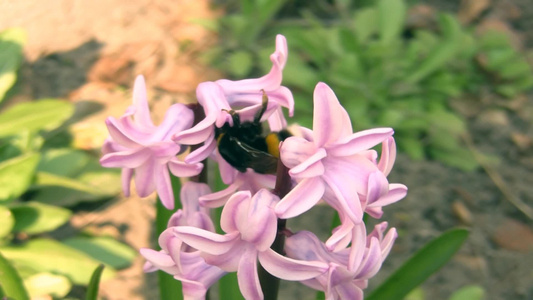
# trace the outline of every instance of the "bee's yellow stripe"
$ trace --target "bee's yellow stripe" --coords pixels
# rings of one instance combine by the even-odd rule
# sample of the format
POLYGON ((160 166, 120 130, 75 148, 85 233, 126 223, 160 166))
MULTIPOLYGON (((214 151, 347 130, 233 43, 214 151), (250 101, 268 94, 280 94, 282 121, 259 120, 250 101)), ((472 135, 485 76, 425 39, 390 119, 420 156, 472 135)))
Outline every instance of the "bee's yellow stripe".
POLYGON ((280 141, 278 136, 277 133, 271 133, 267 135, 265 139, 267 146, 268 152, 272 155, 278 158, 280 157, 279 149, 279 145, 280 141))

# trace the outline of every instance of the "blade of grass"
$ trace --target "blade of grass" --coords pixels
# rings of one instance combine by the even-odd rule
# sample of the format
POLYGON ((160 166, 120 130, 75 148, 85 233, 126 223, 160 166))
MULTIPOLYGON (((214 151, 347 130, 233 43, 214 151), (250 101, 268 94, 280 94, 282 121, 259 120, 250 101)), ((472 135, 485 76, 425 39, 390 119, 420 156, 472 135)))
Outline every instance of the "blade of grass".
POLYGON ((86 300, 97 300, 98 293, 99 289, 99 285, 101 277, 103 271, 105 266, 101 263, 95 270, 92 275, 89 283, 86 295, 86 300))
POLYGON ((28 293, 24 287, 23 282, 21 278, 13 266, 0 254, 0 286, 2 293, 2 297, 6 297, 9 299, 26 300, 30 300, 28 293))
POLYGON ((418 286, 449 261, 452 257, 459 249, 469 235, 469 231, 461 228, 449 230, 427 244, 421 249, 389 277, 376 289, 365 299, 370 300, 386 299, 389 300, 401 300, 412 290, 418 286))
MULTIPOLYGON (((158 275, 160 295, 160 299, 165 299, 182 300, 183 298, 181 282, 175 279, 170 275, 162 271, 157 271, 158 275)), ((161 203, 158 197, 156 205, 156 233, 158 237, 167 227, 168 221, 174 212, 165 208, 161 203)), ((175 201, 175 210, 181 208, 181 203, 179 198, 181 186, 180 179, 171 175, 171 180, 175 201)))

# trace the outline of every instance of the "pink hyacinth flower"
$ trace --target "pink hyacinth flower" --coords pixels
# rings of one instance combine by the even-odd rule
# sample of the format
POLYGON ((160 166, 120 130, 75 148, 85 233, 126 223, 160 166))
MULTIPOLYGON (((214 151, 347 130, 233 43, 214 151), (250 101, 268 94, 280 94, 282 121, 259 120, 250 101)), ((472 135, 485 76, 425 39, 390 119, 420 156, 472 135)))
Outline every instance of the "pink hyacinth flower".
POLYGON ((265 264, 265 269, 273 275, 285 280, 300 281, 304 284, 316 290, 324 291, 328 300, 345 299, 363 299, 363 291, 367 286, 368 280, 377 273, 391 249, 397 234, 394 228, 384 235, 387 226, 385 222, 377 225, 373 232, 368 237, 363 223, 358 224, 354 230, 351 249, 349 248, 334 252, 329 250, 313 233, 306 231, 299 232, 287 238, 285 245, 285 251, 288 257, 284 257, 275 253, 269 253, 271 264, 265 264), (310 263, 314 263, 317 270, 324 270, 318 276, 305 280, 299 280, 301 269, 310 269, 310 263))
POLYGON ((146 197, 156 190, 164 206, 169 209, 174 209, 174 199, 170 180, 169 169, 175 176, 186 177, 198 175, 203 167, 201 163, 186 163, 177 159, 176 155, 186 149, 171 140, 171 136, 188 128, 193 124, 193 112, 182 104, 174 104, 167 110, 164 120, 158 127, 152 123, 149 110, 144 79, 142 76, 138 76, 135 82, 133 96, 133 104, 120 119, 110 117, 105 121, 110 135, 103 147, 103 156, 100 160, 101 166, 113 168, 122 168, 122 184, 124 195, 129 196, 131 179, 135 173, 135 185, 137 193, 142 197, 146 197))
POLYGON ((214 232, 214 226, 208 214, 208 210, 200 206, 198 200, 200 196, 211 193, 209 187, 205 184, 190 182, 185 183, 180 191, 183 208, 174 213, 169 221, 168 228, 159 236, 159 244, 162 250, 160 251, 144 248, 140 250, 141 254, 147 259, 144 269, 148 272, 157 270, 161 270, 172 275, 178 280, 182 281, 182 286, 184 299, 204 299, 208 289, 223 276, 227 273, 215 266, 208 265, 201 256, 199 251, 193 249, 185 244, 173 234, 173 226, 192 226, 209 231, 214 232))
MULTIPOLYGON (((390 170, 391 158, 386 158, 381 166, 368 158, 368 150, 376 145, 385 141, 389 141, 394 131, 390 128, 377 128, 353 133, 350 119, 347 112, 340 104, 332 90, 325 83, 318 83, 314 92, 314 108, 313 131, 306 134, 307 138, 299 137, 290 137, 283 142, 280 151, 282 161, 290 169, 289 173, 298 183, 291 192, 276 205, 276 212, 280 218, 290 218, 298 215, 310 209, 325 195, 324 200, 355 223, 361 222, 366 203, 377 203, 378 199, 385 197, 389 194, 390 187, 384 173, 385 169, 390 170)), ((405 195, 407 188, 403 185, 394 185, 392 189, 400 189, 405 195)), ((403 193, 394 192, 399 195, 403 193)))
MULTIPOLYGON (((175 235, 193 248, 198 249, 208 264, 216 266, 228 272, 237 272, 239 286, 242 294, 247 299, 263 299, 257 271, 257 265, 258 255, 269 250, 276 237, 277 229, 277 218, 272 208, 279 198, 263 188, 252 197, 249 191, 235 193, 228 201, 224 207, 221 217, 221 227, 227 234, 221 235, 193 227, 185 226, 175 227, 175 235)), ((315 277, 317 272, 309 274, 307 278, 315 277)), ((263 264, 260 255, 258 260, 263 264)))
POLYGON ((279 34, 276 38, 276 50, 270 57, 272 64, 270 72, 263 77, 236 81, 224 80, 219 80, 215 82, 202 82, 197 88, 196 93, 199 104, 204 108, 205 118, 192 128, 181 132, 174 135, 173 140, 180 144, 193 145, 204 143, 204 147, 191 153, 187 158, 187 162, 198 162, 208 157, 216 145, 214 138, 214 126, 220 127, 227 122, 232 123, 231 116, 226 112, 232 109, 236 111, 243 121, 250 121, 262 105, 263 91, 268 95, 269 100, 267 109, 263 116, 263 120, 267 119, 272 131, 279 131, 287 125, 280 107, 285 107, 289 109, 289 115, 293 115, 294 105, 294 99, 289 89, 281 85, 282 77, 282 72, 286 62, 288 53, 286 38, 279 34))

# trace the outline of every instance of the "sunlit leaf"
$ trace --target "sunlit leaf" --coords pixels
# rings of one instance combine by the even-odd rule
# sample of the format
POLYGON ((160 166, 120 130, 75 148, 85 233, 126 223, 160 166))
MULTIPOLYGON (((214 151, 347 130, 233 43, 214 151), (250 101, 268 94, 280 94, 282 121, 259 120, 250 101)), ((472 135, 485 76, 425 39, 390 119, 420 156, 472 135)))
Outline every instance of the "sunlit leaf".
POLYGON ((36 298, 50 295, 56 298, 62 298, 66 296, 70 291, 72 287, 71 283, 67 277, 60 275, 48 273, 40 273, 33 275, 28 278, 24 279, 24 284, 28 291, 32 299, 36 298))
POLYGON ((26 42, 26 32, 20 28, 13 28, 5 30, 0 33, 0 103, 4 99, 6 92, 12 87, 16 80, 16 73, 21 63, 23 57, 22 52, 23 46, 26 42))
POLYGON ((17 134, 21 131, 25 130, 29 131, 50 130, 59 126, 71 116, 74 110, 74 106, 67 101, 52 99, 37 100, 39 101, 21 103, 7 109, 0 114, 0 136, 12 135, 17 134))
POLYGON ((5 294, 2 296, 8 297, 8 299, 25 300, 30 300, 29 295, 24 287, 23 282, 19 275, 13 266, 7 260, 2 250, 0 250, 0 285, 1 291, 5 294))
POLYGON ((480 286, 476 285, 468 285, 462 287, 458 290, 453 293, 449 299, 450 300, 480 300, 484 299, 485 294, 485 290, 480 286))
POLYGON ((72 213, 67 209, 35 202, 28 202, 30 203, 18 204, 15 206, 11 207, 15 220, 15 224, 12 231, 19 232, 24 232, 28 234, 35 234, 54 230, 68 221, 72 213))
POLYGON ((8 235, 11 231, 15 223, 15 220, 11 211, 6 207, 2 205, 0 205, 0 239, 1 239, 8 235))
POLYGON ((100 280, 105 266, 101 263, 94 271, 92 275, 87 289, 86 300, 97 300, 98 293, 100 280))
POLYGON ((91 257, 116 269, 119 269, 127 267, 131 264, 134 258, 138 255, 137 251, 126 245, 121 243, 110 237, 76 237, 62 240, 63 243, 73 248, 85 253, 91 257))
POLYGON ((389 300, 401 300, 412 290, 422 283, 439 269, 447 263, 460 248, 468 236, 469 232, 465 229, 451 229, 427 244, 416 253, 377 288, 365 299, 370 300, 386 299, 389 300))
POLYGON ((0 163, 0 187, 0 202, 10 200, 18 197, 27 190, 31 183, 34 176, 35 170, 40 159, 40 155, 37 153, 32 153, 17 157, 16 157, 0 163))
MULTIPOLYGON (((75 284, 85 285, 89 282, 92 272, 100 263, 82 252, 54 240, 48 239, 34 239, 20 246, 8 246, 0 248, 0 252, 8 259, 12 261, 17 265, 28 267, 40 272, 48 272, 65 275, 75 284)), ((115 272, 113 268, 107 267, 103 275, 103 279, 108 279, 114 276, 115 272)))

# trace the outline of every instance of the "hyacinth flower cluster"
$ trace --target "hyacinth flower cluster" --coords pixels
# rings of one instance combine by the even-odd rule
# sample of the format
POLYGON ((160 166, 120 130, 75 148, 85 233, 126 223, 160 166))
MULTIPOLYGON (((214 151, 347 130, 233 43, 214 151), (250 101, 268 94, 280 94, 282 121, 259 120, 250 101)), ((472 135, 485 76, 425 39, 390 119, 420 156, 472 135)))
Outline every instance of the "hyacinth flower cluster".
MULTIPOLYGON (((267 123, 272 133, 287 129, 283 109, 293 116, 294 102, 290 89, 281 85, 283 70, 288 57, 286 37, 277 35, 276 50, 270 57, 272 64, 270 72, 262 77, 237 81, 223 80, 200 83, 196 90, 197 101, 204 114, 203 118, 196 120, 191 108, 181 104, 175 104, 169 108, 162 123, 158 127, 151 122, 144 80, 141 76, 135 82, 132 105, 120 119, 109 118, 106 122, 110 134, 103 148, 101 163, 104 167, 122 168, 123 190, 129 196, 132 177, 138 194, 143 197, 155 191, 166 208, 174 209, 174 193, 170 181, 170 173, 186 181, 180 192, 181 206, 168 221, 168 227, 159 237, 160 250, 144 249, 140 251, 146 260, 145 271, 162 270, 182 282, 184 299, 205 299, 208 289, 222 277, 231 272, 237 272, 239 288, 245 299, 263 299, 268 277, 259 277, 265 270, 272 278, 300 282, 325 294, 327 299, 362 299, 369 280, 377 273, 392 247, 397 235, 395 228, 387 229, 387 222, 378 223, 368 234, 363 218, 364 213, 375 218, 382 218, 384 206, 400 200, 408 193, 405 185, 388 182, 387 177, 395 161, 396 149, 392 128, 377 128, 354 133, 348 113, 340 104, 331 88, 324 83, 317 83, 313 97, 313 129, 295 125, 289 129, 291 136, 280 142, 270 154, 278 158, 276 173, 256 172, 253 167, 240 172, 219 153, 220 128, 257 121, 267 123), (286 221, 303 214, 316 205, 330 206, 338 213, 341 224, 332 230, 329 239, 323 241, 310 231, 292 232, 286 221), (213 192, 208 185, 188 178, 207 171, 207 165, 216 165, 227 188, 213 192), (214 208, 222 208, 219 225, 224 233, 217 233, 212 219, 214 208), (381 145, 381 154, 371 148, 381 145), (236 114, 241 123, 236 124, 236 114)), ((259 151, 237 141, 235 145, 252 151, 259 151)))

